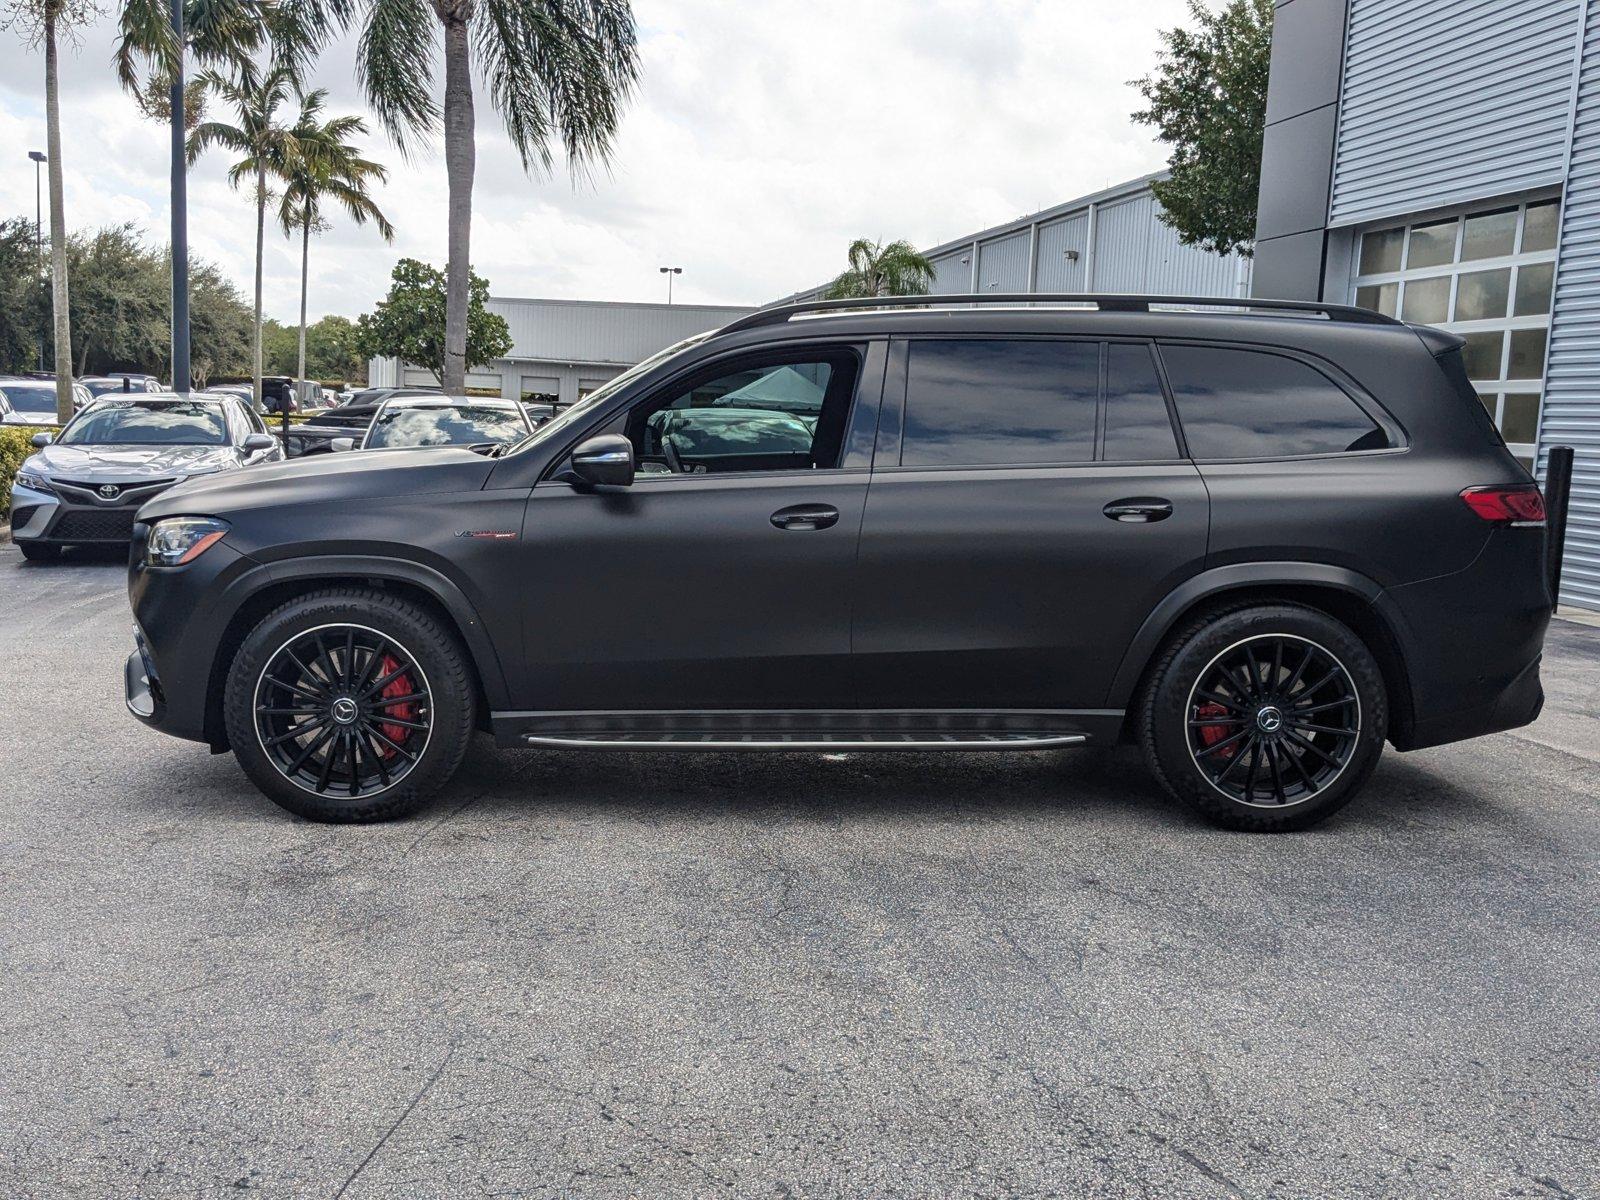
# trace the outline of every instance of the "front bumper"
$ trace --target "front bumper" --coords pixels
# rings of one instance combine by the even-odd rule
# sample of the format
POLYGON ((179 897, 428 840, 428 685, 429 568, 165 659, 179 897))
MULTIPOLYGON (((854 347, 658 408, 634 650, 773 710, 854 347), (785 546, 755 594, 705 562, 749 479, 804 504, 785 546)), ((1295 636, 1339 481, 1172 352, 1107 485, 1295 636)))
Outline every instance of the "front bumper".
POLYGON ((114 500, 102 500, 86 489, 52 483, 53 491, 45 492, 14 483, 12 490, 13 539, 68 545, 105 545, 126 546, 131 536, 137 511, 141 505, 181 481, 169 480, 153 485, 132 481, 107 481, 119 490, 114 500))
POLYGON ((140 720, 157 728, 161 726, 165 705, 158 674, 148 654, 144 637, 135 626, 135 649, 127 658, 124 668, 125 702, 131 714, 140 720))

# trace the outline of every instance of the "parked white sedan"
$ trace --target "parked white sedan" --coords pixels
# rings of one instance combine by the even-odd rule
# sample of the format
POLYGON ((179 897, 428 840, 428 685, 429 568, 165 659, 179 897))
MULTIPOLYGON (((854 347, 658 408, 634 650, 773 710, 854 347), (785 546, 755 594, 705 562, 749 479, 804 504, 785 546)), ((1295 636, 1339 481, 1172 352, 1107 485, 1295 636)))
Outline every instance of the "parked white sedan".
MULTIPOLYGON (((0 378, 0 424, 36 426, 53 426, 57 424, 56 387, 54 380, 23 378, 0 378)), ((74 411, 80 410, 91 402, 92 396, 86 388, 75 382, 73 386, 74 411)))

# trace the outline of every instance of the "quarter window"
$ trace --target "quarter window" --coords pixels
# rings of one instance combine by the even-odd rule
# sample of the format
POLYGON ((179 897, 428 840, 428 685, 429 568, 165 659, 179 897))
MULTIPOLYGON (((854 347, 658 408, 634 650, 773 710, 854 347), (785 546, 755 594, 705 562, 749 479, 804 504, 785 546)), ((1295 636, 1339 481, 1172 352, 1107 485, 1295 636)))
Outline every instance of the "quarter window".
POLYGON ((910 347, 901 463, 907 466, 972 466, 1093 461, 1095 454, 1100 348, 1098 341, 996 340, 917 340, 910 347))
POLYGON ((1344 390, 1310 364, 1283 355, 1233 348, 1165 344, 1161 350, 1191 457, 1202 460, 1271 458, 1380 449, 1389 445, 1386 435, 1344 390))

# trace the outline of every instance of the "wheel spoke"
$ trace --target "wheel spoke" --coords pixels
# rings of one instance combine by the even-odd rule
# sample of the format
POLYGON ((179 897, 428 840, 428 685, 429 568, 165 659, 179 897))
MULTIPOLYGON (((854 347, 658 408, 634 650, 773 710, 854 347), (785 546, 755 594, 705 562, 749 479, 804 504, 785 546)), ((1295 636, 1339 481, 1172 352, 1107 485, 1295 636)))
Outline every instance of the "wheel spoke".
POLYGON ((1214 703, 1220 704, 1236 712, 1243 713, 1247 711, 1246 706, 1233 699, 1211 690, 1197 689, 1195 695, 1199 698, 1214 703))
POLYGON ((1252 753, 1258 741, 1257 736, 1252 733, 1237 753, 1232 756, 1228 764, 1215 778, 1215 782, 1220 783, 1229 776, 1243 759, 1247 753, 1252 753))
POLYGON ((427 699, 427 692, 416 692, 401 696, 381 699, 374 707, 379 708, 386 708, 398 705, 427 699))
POLYGON ((1231 668, 1225 666, 1221 668, 1226 680, 1244 700, 1253 700, 1256 695, 1256 690, 1252 687, 1241 688, 1231 668))
POLYGON ((319 712, 321 708, 314 706, 286 707, 278 707, 258 706, 256 710, 258 715, 267 716, 285 716, 313 714, 319 712))
POLYGON ((367 687, 361 695, 359 699, 366 700, 378 693, 388 684, 406 673, 412 668, 407 664, 402 664, 367 687))
POLYGON ((324 724, 327 718, 317 718, 264 741, 263 745, 269 748, 297 738, 324 724))
POLYGON ((365 664, 361 677, 354 690, 358 693, 364 692, 374 677, 389 645, 387 639, 379 639, 375 647, 371 650, 365 664))
POLYGON ((1252 686, 1252 696, 1260 696, 1264 689, 1264 681, 1261 676, 1261 672, 1259 663, 1250 644, 1246 643, 1244 647, 1244 653, 1247 666, 1247 675, 1252 686))
POLYGON ((1329 764, 1337 769, 1342 769, 1344 763, 1327 753, 1310 741, 1291 731, 1286 731, 1285 735, 1288 740, 1298 746, 1315 754, 1329 764))
POLYGON ((358 746, 365 750, 368 757, 375 765, 383 786, 389 786, 389 774, 381 753, 377 752, 367 738, 365 729, 357 732, 355 741, 358 746))
POLYGON ((1287 726, 1295 730, 1321 733, 1325 733, 1343 736, 1356 736, 1360 730, 1353 730, 1342 727, 1328 726, 1299 721, 1288 721, 1287 726))
POLYGON ((1295 686, 1302 678, 1305 671, 1312 662, 1316 652, 1314 647, 1307 646, 1305 653, 1292 675, 1281 690, 1281 694, 1287 696, 1293 693, 1295 686))
POLYGON ((392 749, 397 753, 401 755, 409 762, 415 762, 415 756, 400 745, 390 739, 377 728, 369 724, 367 728, 367 733, 378 741, 392 749))
POLYGON ((335 728, 329 727, 324 729, 320 734, 304 747, 298 757, 290 764, 285 773, 293 778, 300 770, 316 751, 326 744, 335 732, 335 728))
POLYGON ((323 701, 325 697, 319 693, 305 688, 299 684, 276 678, 269 675, 265 677, 264 682, 270 685, 282 688, 304 698, 319 702, 323 701))
POLYGON ((1268 759, 1274 795, 1280 805, 1288 802, 1280 768, 1277 748, 1275 744, 1267 743, 1267 749, 1268 759))
POLYGON ((1256 777, 1258 773, 1262 751, 1260 739, 1253 739, 1250 744, 1251 762, 1243 786, 1243 798, 1248 804, 1253 798, 1256 777))
POLYGON ((1339 676, 1343 670, 1336 664, 1314 684, 1305 688, 1299 693, 1300 701, 1307 700, 1316 692, 1339 676))
POLYGON ((1251 730, 1247 728, 1231 736, 1195 752, 1194 756, 1197 760, 1219 752, 1231 745, 1238 743, 1241 739, 1251 735, 1251 730))
POLYGON ((1214 718, 1192 718, 1188 721, 1189 727, 1201 727, 1234 726, 1240 723, 1237 717, 1216 717, 1214 718))
POLYGON ((341 673, 343 686, 348 690, 354 682, 354 666, 355 630, 351 627, 347 632, 341 673))
POLYGON ((1355 697, 1350 697, 1305 707, 1297 706, 1292 710, 1296 720, 1321 712, 1350 705, 1355 703, 1355 697))
POLYGON ((334 765, 338 760, 343 743, 343 730, 336 730, 332 745, 324 759, 322 768, 319 774, 315 789, 319 794, 325 791, 329 784, 334 765))
POLYGON ((1270 678, 1268 682, 1269 690, 1276 689, 1283 670, 1284 640, 1276 639, 1274 645, 1274 657, 1270 678))
POLYGON ((383 725, 392 725, 408 729, 421 731, 430 728, 427 724, 405 720, 389 716, 384 716, 379 719, 383 725))

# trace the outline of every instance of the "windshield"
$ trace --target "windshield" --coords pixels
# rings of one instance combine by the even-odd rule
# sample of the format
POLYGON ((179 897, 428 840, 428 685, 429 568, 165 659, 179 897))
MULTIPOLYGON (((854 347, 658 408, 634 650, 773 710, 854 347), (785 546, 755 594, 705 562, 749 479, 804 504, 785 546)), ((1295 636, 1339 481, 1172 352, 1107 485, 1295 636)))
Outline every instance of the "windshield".
POLYGON ((128 445, 162 444, 167 445, 223 445, 227 443, 226 423, 219 405, 182 401, 158 402, 109 402, 84 411, 65 428, 58 442, 65 445, 121 444, 128 445))
POLYGON ((527 432, 528 426, 518 410, 511 408, 461 405, 463 406, 386 407, 375 418, 366 439, 365 448, 420 447, 512 442, 527 432))
POLYGON ((47 411, 54 412, 56 406, 55 387, 54 383, 33 385, 11 383, 0 387, 0 391, 17 411, 47 411))
POLYGON ((534 432, 509 449, 506 453, 515 453, 544 442, 576 423, 631 381, 681 352, 706 340, 715 334, 717 330, 708 330, 666 348, 616 376, 567 409, 557 412, 555 416, 541 424, 534 432))
POLYGON ((95 379, 82 381, 83 385, 92 395, 97 397, 109 393, 120 393, 126 390, 131 392, 147 390, 142 386, 142 381, 137 385, 131 384, 125 389, 122 379, 95 379))

